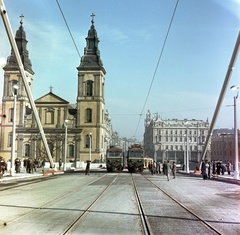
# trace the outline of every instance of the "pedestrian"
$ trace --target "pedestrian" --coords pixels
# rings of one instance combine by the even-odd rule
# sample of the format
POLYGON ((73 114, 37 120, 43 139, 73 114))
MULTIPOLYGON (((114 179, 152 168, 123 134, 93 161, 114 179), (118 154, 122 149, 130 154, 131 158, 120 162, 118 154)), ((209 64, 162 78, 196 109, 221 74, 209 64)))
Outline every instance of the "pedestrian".
POLYGON ((163 174, 166 175, 166 161, 164 161, 163 166, 163 174))
POLYGON ((42 167, 42 173, 44 174, 45 161, 45 160, 44 158, 41 165, 42 167))
POLYGON ((205 181, 208 177, 209 169, 209 164, 207 160, 205 160, 205 163, 203 160, 202 165, 202 172, 203 178, 205 181))
POLYGON ((59 170, 61 170, 62 162, 61 157, 59 160, 59 170))
POLYGON ((226 167, 225 166, 222 162, 221 160, 221 167, 220 165, 221 171, 221 173, 223 176, 226 170, 226 167))
POLYGON ((17 157, 15 160, 15 169, 16 173, 20 173, 21 162, 19 158, 17 157))
POLYGON ((168 182, 170 179, 171 165, 168 159, 167 162, 165 165, 165 173, 167 177, 168 182))
POLYGON ((28 172, 27 169, 27 165, 28 159, 26 158, 24 158, 23 163, 24 168, 25 166, 26 172, 28 172))
POLYGON ((173 161, 171 169, 172 170, 172 174, 174 179, 176 178, 176 165, 175 161, 173 161))
POLYGON ((149 162, 148 166, 149 172, 153 173, 152 172, 152 162, 149 162))
POLYGON ((212 175, 215 176, 216 174, 216 161, 214 159, 212 162, 212 175))
POLYGON ((156 173, 156 162, 154 161, 152 165, 152 175, 156 173))
POLYGON ((228 175, 230 175, 231 167, 231 163, 228 161, 226 166, 227 168, 228 175))
POLYGON ((218 159, 216 165, 217 171, 217 175, 220 175, 221 167, 221 163, 218 159))
POLYGON ((6 169, 7 171, 7 164, 4 159, 4 158, 0 156, 0 178, 2 178, 5 172, 6 169))
POLYGON ((87 161, 85 173, 85 175, 89 175, 90 171, 90 162, 92 161, 88 160, 87 161))

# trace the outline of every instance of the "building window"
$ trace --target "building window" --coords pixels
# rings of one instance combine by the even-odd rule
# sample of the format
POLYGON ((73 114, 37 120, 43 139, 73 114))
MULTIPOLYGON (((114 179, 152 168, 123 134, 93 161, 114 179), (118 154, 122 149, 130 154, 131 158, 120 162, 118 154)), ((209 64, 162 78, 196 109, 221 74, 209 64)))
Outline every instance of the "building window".
POLYGON ((9 122, 13 122, 14 109, 12 107, 9 111, 9 122))
POLYGON ((85 146, 86 148, 90 148, 90 140, 89 135, 86 135, 85 138, 85 146))
POLYGON ((68 147, 68 155, 70 158, 74 158, 74 145, 72 144, 71 143, 68 147))
POLYGON ((89 123, 92 122, 92 109, 88 108, 87 110, 86 108, 85 118, 85 122, 89 123))
POLYGON ((30 155, 30 144, 25 144, 25 157, 29 157, 30 155))
POLYGON ((54 112, 51 110, 46 110, 45 117, 45 123, 48 124, 53 124, 54 122, 54 112))
POLYGON ((9 133, 8 138, 8 147, 11 147, 12 145, 12 133, 9 133))
POLYGON ((86 95, 89 96, 93 96, 93 81, 89 80, 87 82, 86 91, 86 95))

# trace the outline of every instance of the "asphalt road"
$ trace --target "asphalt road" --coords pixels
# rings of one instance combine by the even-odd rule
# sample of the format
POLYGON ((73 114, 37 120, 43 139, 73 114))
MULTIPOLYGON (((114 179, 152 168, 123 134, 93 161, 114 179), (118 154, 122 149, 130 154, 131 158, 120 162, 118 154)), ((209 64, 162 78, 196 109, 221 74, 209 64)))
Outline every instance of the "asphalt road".
POLYGON ((200 178, 178 175, 176 179, 167 180, 165 175, 152 175, 146 170, 144 174, 114 173, 107 173, 103 171, 96 171, 87 176, 82 172, 27 179, 0 182, 0 234, 77 234, 166 234, 229 234, 234 235, 240 234, 240 190, 239 185, 231 184, 224 182, 209 180, 205 181, 200 178), (136 194, 138 195, 143 212, 140 211, 136 194), (147 233, 144 229, 144 225, 148 227, 147 233), (142 220, 143 216, 146 220, 146 225, 142 220))

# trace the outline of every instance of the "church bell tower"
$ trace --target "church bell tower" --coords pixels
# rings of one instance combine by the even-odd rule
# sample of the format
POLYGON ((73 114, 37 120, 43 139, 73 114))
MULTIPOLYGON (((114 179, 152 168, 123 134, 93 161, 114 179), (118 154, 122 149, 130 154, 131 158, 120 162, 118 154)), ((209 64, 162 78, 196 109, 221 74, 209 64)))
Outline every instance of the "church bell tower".
POLYGON ((91 160, 92 162, 96 159, 100 159, 104 153, 103 154, 104 144, 104 110, 105 106, 104 95, 104 88, 105 76, 106 72, 103 66, 103 64, 100 58, 100 52, 98 46, 99 40, 97 36, 97 32, 94 25, 94 14, 92 14, 91 26, 88 32, 88 35, 86 39, 86 46, 84 49, 84 54, 81 59, 79 67, 77 67, 78 73, 78 83, 77 106, 77 127, 82 129, 81 137, 81 141, 80 154, 81 161, 91 160))
MULTIPOLYGON (((5 67, 3 68, 4 72, 4 83, 2 103, 2 121, 0 141, 0 151, 5 160, 9 160, 11 155, 11 146, 13 115, 14 100, 13 87, 14 84, 18 83, 18 86, 16 102, 16 120, 15 122, 16 128, 21 128, 25 126, 25 115, 30 111, 30 105, 20 73, 16 58, 12 49, 11 54, 8 58, 5 67)), ((31 87, 34 73, 32 69, 32 66, 27 48, 26 34, 23 27, 23 15, 21 15, 20 26, 16 32, 15 39, 19 52, 24 68, 29 86, 31 87)), ((21 133, 16 136, 17 142, 16 140, 17 145, 15 153, 15 157, 22 157, 24 152, 23 146, 23 137, 21 133)))

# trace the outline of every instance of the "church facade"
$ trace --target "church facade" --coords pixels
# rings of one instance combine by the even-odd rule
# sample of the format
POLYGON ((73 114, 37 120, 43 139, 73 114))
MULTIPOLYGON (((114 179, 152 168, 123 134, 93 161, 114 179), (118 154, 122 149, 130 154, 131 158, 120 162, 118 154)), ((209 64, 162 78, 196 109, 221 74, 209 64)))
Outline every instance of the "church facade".
MULTIPOLYGON (((53 160, 56 162, 65 158, 67 162, 76 162, 89 160, 93 161, 104 161, 104 155, 111 141, 112 129, 111 120, 108 112, 105 108, 104 87, 106 71, 100 58, 100 52, 98 46, 99 41, 94 24, 93 18, 91 24, 86 41, 86 46, 84 49, 84 54, 81 59, 80 64, 77 68, 78 84, 77 91, 76 104, 72 104, 53 93, 51 88, 50 92, 34 101, 39 115, 53 160)), ((16 118, 15 122, 16 128, 15 150, 14 157, 22 158, 29 157, 39 160, 47 159, 46 153, 34 115, 31 110, 30 104, 24 87, 13 51, 11 51, 11 55, 8 57, 6 66, 4 68, 4 83, 2 103, 2 117, 0 133, 0 156, 2 156, 7 160, 11 159, 12 136, 13 125, 14 103, 13 84, 17 82, 20 87, 17 91, 16 112, 16 118)), ((32 87, 34 74, 28 52, 26 35, 21 20, 19 29, 17 30, 15 38, 26 74, 30 88, 32 87)))

